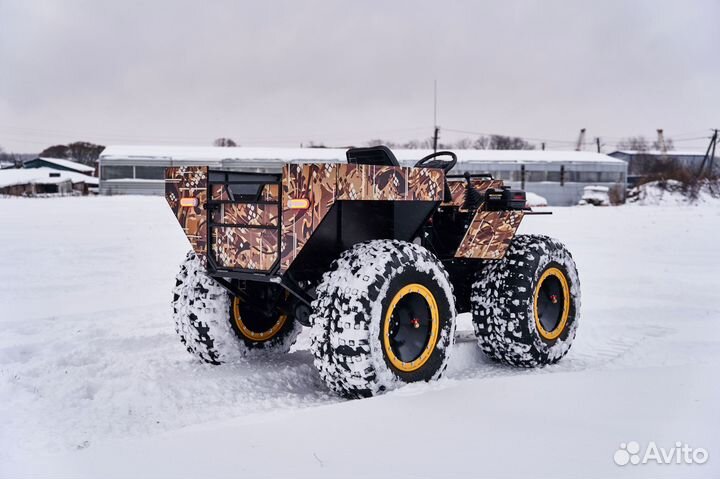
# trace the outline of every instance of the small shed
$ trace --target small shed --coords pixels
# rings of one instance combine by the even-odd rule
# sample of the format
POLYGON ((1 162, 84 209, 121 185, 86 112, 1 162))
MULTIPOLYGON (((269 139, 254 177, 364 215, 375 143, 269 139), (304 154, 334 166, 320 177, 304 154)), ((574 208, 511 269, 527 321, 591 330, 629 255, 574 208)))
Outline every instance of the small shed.
POLYGON ((98 184, 98 178, 69 171, 62 171, 45 167, 24 169, 9 169, 0 171, 0 195, 21 196, 51 196, 84 195, 97 190, 98 184))
POLYGON ((28 161, 23 164, 23 168, 42 168, 40 167, 50 168, 62 171, 68 171, 82 174, 90 176, 95 176, 95 168, 75 161, 64 159, 40 157, 35 158, 35 159, 28 161))

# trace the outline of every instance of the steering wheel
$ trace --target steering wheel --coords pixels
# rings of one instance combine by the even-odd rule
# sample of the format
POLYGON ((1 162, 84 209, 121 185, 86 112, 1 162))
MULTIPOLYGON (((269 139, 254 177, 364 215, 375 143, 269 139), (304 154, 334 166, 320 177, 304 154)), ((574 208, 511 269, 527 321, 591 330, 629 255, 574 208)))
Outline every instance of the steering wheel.
POLYGON ((457 158, 456 154, 450 151, 438 151, 424 157, 415 164, 414 167, 427 168, 442 168, 446 174, 457 164, 457 158), (441 156, 448 156, 452 159, 448 159, 429 161, 441 156))

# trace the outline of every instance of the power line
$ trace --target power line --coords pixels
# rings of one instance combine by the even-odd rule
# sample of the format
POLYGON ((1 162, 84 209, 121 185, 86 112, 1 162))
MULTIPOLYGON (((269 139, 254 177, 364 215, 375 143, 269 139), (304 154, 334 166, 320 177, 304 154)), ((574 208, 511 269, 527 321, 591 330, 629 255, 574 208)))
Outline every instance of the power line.
POLYGON ((443 128, 443 130, 451 132, 474 135, 483 136, 508 136, 520 138, 531 141, 544 142, 560 143, 567 144, 576 145, 577 142, 572 140, 558 140, 543 138, 526 137, 522 136, 502 134, 498 133, 492 133, 464 130, 447 128, 443 128))

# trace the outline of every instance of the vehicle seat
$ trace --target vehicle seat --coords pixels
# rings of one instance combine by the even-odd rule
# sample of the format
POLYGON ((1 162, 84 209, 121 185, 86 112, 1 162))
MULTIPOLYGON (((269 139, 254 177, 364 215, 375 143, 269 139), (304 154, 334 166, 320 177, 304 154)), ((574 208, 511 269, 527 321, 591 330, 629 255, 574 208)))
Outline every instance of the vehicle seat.
POLYGON ((347 150, 346 154, 347 160, 349 164, 362 164, 380 166, 401 166, 395 156, 389 148, 385 146, 374 146, 376 147, 354 148, 347 150))

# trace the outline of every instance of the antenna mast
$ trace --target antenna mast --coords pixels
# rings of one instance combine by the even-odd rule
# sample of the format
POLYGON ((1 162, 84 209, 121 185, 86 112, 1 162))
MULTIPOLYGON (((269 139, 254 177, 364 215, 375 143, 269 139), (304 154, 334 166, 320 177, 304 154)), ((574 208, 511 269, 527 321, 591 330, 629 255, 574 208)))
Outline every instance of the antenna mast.
POLYGON ((581 128, 576 147, 575 151, 582 151, 585 138, 585 134, 586 130, 585 128, 581 128))
POLYGON ((437 152, 439 132, 439 128, 437 120, 437 80, 434 80, 434 125, 433 144, 433 148, 434 152, 437 152))

